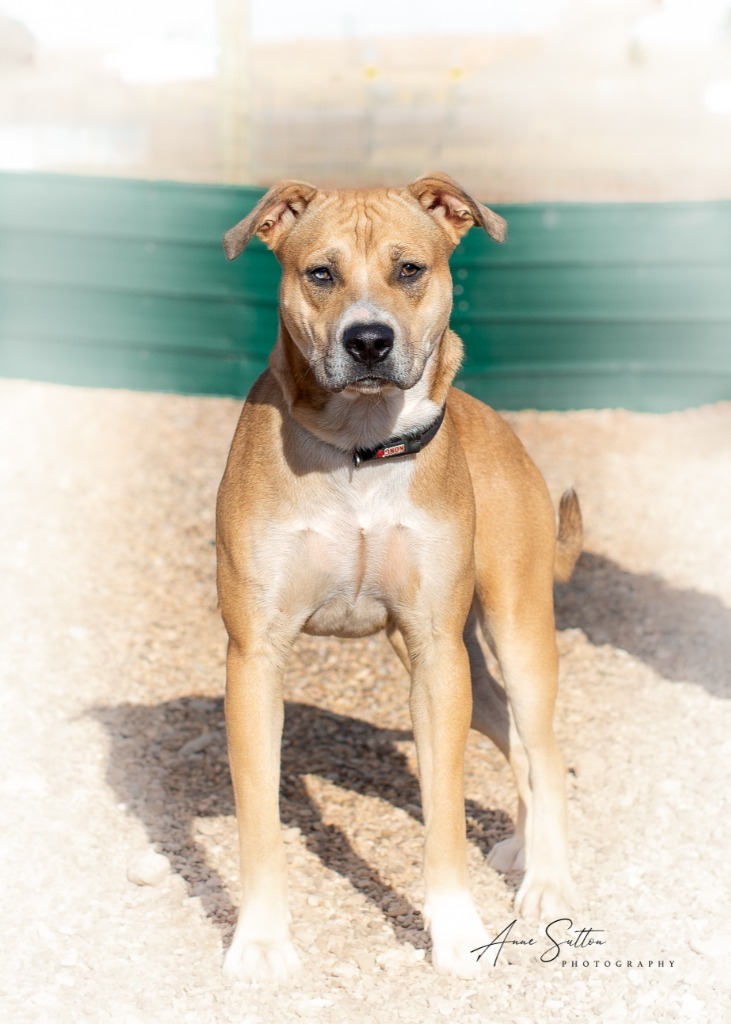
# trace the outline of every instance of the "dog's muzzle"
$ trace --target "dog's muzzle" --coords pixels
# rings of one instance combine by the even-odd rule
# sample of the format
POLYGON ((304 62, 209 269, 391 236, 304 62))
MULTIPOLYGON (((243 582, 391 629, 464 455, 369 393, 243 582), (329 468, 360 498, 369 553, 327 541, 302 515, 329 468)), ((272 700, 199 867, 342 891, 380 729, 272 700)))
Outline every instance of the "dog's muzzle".
POLYGON ((399 335, 397 326, 393 326, 380 319, 359 320, 344 327, 336 333, 322 361, 313 366, 316 378, 324 388, 337 393, 349 387, 359 392, 376 394, 385 387, 395 387, 403 391, 413 387, 420 377, 423 370, 423 361, 404 341, 399 335))

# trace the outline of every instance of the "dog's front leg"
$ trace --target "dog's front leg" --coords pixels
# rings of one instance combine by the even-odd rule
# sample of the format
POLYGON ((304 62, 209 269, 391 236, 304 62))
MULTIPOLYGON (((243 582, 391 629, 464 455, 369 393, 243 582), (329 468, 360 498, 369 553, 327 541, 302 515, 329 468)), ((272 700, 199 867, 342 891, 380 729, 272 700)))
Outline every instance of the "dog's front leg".
POLYGON ((234 788, 240 847, 242 902, 235 934, 224 961, 224 970, 227 975, 251 981, 282 981, 299 969, 299 959, 290 939, 285 857, 279 815, 280 750, 284 714, 282 691, 284 656, 280 648, 264 644, 240 644, 231 639, 228 650, 225 706, 231 771, 234 788))
POLYGON ((437 972, 466 978, 474 977, 478 969, 477 954, 471 952, 488 941, 467 886, 465 809, 464 805, 464 753, 471 717, 471 686, 468 656, 460 635, 448 638, 432 630, 432 635, 409 651, 412 673, 410 705, 418 757, 423 809, 426 830, 424 860, 425 884, 424 914, 432 939, 432 960, 437 972))

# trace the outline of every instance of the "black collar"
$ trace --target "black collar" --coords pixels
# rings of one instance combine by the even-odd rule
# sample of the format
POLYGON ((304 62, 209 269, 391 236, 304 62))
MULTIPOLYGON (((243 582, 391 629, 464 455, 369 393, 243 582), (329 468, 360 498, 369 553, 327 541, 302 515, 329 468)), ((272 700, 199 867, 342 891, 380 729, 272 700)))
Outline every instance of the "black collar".
POLYGON ((436 419, 425 429, 415 433, 410 431, 404 435, 392 437, 378 445, 369 449, 358 448, 353 451, 353 463, 356 468, 364 461, 391 459, 418 453, 435 437, 444 419, 446 408, 446 402, 436 419))

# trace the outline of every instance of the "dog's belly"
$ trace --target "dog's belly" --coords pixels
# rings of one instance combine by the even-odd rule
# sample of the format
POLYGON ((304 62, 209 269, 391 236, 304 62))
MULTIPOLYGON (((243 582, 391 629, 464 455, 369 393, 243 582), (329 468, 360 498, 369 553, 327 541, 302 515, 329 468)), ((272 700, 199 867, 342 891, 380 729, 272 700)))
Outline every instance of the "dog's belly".
POLYGON ((308 618, 302 630, 310 635, 325 636, 334 636, 342 638, 353 638, 371 635, 384 628, 387 620, 387 610, 383 603, 370 597, 363 596, 352 602, 343 597, 337 597, 324 604, 308 618))

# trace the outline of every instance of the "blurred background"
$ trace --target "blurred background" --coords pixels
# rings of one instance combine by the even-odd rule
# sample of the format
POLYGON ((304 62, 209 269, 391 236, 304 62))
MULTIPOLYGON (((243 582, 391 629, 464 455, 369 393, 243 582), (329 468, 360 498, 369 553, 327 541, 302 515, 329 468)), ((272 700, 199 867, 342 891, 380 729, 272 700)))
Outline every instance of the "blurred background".
POLYGON ((467 346, 457 384, 501 409, 623 406, 658 411, 731 399, 731 0, 387 0, 343 0, 325 5, 278 0, 0 0, 0 375, 72 384, 243 396, 264 367, 277 332, 278 264, 257 239, 233 265, 224 260, 219 239, 278 178, 299 176, 320 186, 406 183, 429 169, 446 170, 484 202, 496 205, 509 222, 508 241, 500 247, 472 231, 455 252, 453 326, 467 346))
POLYGON ((731 1, 715 0, 450 0, 449 4, 424 0, 345 0, 326 6, 281 0, 0 0, 0 169, 217 183, 268 184, 283 176, 305 177, 319 184, 401 183, 428 169, 444 168, 485 199, 499 201, 719 199, 731 197, 731 1))

